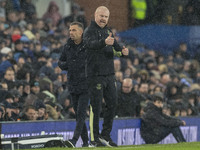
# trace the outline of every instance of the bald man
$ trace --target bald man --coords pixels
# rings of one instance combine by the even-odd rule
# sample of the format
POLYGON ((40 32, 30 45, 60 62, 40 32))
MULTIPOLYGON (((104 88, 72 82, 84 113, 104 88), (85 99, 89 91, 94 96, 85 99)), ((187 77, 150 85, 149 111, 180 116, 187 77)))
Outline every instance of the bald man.
POLYGON ((140 109, 140 103, 139 98, 140 100, 140 95, 134 90, 133 85, 133 80, 130 78, 125 78, 122 83, 121 93, 120 91, 118 94, 118 105, 116 114, 120 117, 139 117, 140 109))
POLYGON ((122 49, 114 38, 111 30, 107 26, 110 14, 108 8, 104 6, 101 6, 96 9, 94 16, 95 20, 91 22, 90 26, 85 30, 83 39, 86 46, 87 59, 86 62, 86 70, 88 79, 90 102, 90 122, 91 144, 96 147, 103 146, 118 146, 111 140, 110 133, 112 129, 113 119, 114 119, 117 101, 115 81, 114 72, 114 64, 113 59, 116 53, 119 56, 128 56, 128 50, 124 45, 122 49), (104 113, 103 111, 104 116, 103 129, 100 135, 99 130, 99 119, 102 105, 101 105, 103 97, 106 104, 106 109, 104 113))

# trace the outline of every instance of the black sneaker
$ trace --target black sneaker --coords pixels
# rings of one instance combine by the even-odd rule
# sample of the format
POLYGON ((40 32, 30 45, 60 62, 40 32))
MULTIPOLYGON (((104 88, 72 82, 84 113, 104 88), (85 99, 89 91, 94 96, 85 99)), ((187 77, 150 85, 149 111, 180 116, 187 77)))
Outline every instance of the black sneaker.
POLYGON ((114 143, 110 137, 111 136, 105 137, 107 136, 100 136, 99 139, 101 143, 109 147, 117 147, 117 144, 114 143))
POLYGON ((88 147, 104 147, 106 146, 99 141, 101 140, 94 140, 96 141, 91 141, 88 147))
POLYGON ((74 144, 73 140, 67 140, 66 142, 65 140, 65 145, 66 143, 67 147, 71 148, 75 148, 75 142, 74 144))
POLYGON ((89 144, 87 143, 83 143, 82 147, 89 147, 89 144))

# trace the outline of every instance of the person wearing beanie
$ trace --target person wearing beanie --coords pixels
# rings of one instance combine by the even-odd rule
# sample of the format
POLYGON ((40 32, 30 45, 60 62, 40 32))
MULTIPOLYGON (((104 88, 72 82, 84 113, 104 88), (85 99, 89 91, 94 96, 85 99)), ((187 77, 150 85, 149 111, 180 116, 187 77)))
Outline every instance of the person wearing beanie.
POLYGON ((17 60, 21 57, 26 58, 26 55, 23 49, 24 49, 24 47, 22 41, 19 39, 17 39, 14 43, 15 47, 14 54, 13 58, 15 59, 13 60, 19 61, 17 60))
POLYGON ((36 99, 35 105, 36 111, 37 109, 38 115, 37 120, 44 120, 45 119, 46 107, 46 106, 42 100, 38 99, 37 101, 36 99))

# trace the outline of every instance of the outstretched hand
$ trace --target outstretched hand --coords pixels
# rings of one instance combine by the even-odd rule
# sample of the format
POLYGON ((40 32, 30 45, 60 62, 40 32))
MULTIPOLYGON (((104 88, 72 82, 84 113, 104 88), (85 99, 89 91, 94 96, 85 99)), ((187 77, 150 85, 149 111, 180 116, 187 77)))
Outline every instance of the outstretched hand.
POLYGON ((113 45, 114 43, 114 38, 112 37, 112 33, 110 31, 109 35, 105 40, 106 45, 113 45))
POLYGON ((122 52, 123 55, 128 56, 129 52, 128 47, 127 49, 124 45, 123 47, 122 52))

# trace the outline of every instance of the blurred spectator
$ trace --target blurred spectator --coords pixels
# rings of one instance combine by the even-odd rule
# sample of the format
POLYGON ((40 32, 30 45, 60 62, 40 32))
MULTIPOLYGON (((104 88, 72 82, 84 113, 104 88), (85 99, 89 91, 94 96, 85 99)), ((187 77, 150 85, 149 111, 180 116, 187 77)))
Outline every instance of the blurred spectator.
POLYGON ((120 93, 118 93, 118 97, 117 114, 115 114, 119 117, 138 117, 140 112, 140 103, 139 99, 140 95, 136 94, 138 93, 134 91, 133 86, 132 79, 128 78, 127 78, 123 80, 122 84, 122 88, 120 93))
POLYGON ((37 81, 31 81, 30 85, 31 91, 32 94, 37 95, 39 92, 40 94, 40 89, 39 82, 37 81))
POLYGON ((182 94, 180 90, 180 88, 177 84, 173 82, 169 82, 167 85, 165 92, 166 92, 166 96, 168 99, 168 103, 170 103, 174 98, 175 100, 175 97, 181 93, 182 94))
POLYGON ((159 86, 160 86, 164 89, 162 90, 166 90, 167 85, 171 80, 170 74, 166 72, 163 72, 161 75, 159 86))
POLYGON ((36 17, 36 9, 34 5, 32 4, 32 0, 21 0, 21 8, 25 13, 26 17, 26 21, 29 22, 34 22, 36 17))
POLYGON ((13 95, 9 92, 8 92, 5 97, 5 101, 4 99, 3 103, 6 108, 10 106, 11 106, 14 101, 12 100, 14 99, 13 95))
POLYGON ((59 8, 55 1, 51 1, 49 4, 49 5, 46 12, 45 13, 42 18, 46 21, 47 21, 47 20, 52 22, 53 26, 55 27, 62 18, 61 14, 59 12, 59 8))
POLYGON ((6 0, 1 0, 0 3, 0 22, 5 22, 6 20, 6 11, 5 7, 6 3, 6 0))
POLYGON ((21 40, 19 39, 15 41, 15 47, 14 56, 13 56, 16 62, 17 61, 18 61, 19 58, 22 57, 25 59, 26 57, 26 55, 24 51, 23 50, 24 46, 23 48, 23 44, 21 40))
POLYGON ((19 103, 20 98, 21 96, 19 92, 15 89, 11 90, 10 91, 13 97, 13 102, 15 103, 19 103))
POLYGON ((192 79, 194 79, 194 83, 198 83, 199 85, 200 81, 200 71, 197 71, 194 78, 192 79))
POLYGON ((4 80, 7 84, 8 86, 8 90, 10 90, 14 88, 15 86, 15 73, 13 69, 9 67, 9 68, 6 69, 4 76, 4 80))
POLYGON ((38 117, 37 114, 35 107, 31 105, 30 105, 28 106, 27 106, 24 108, 20 118, 21 121, 36 121, 37 117, 38 117))
POLYGON ((6 12, 13 11, 19 11, 20 9, 20 0, 14 0, 16 1, 10 0, 6 0, 6 12))
POLYGON ((18 16, 18 12, 16 11, 9 11, 7 16, 8 20, 7 18, 7 23, 14 27, 17 27, 18 25, 19 17, 18 16))
POLYGON ((72 6, 71 10, 72 12, 72 14, 63 18, 64 23, 67 28, 69 27, 70 23, 75 22, 73 21, 81 22, 83 25, 85 29, 87 27, 87 23, 86 19, 84 15, 84 10, 81 8, 80 7, 78 4, 74 3, 72 6))
POLYGON ((121 64, 120 59, 114 59, 114 68, 115 72, 120 71, 121 71, 121 64))
POLYGON ((37 120, 45 120, 46 107, 44 103, 43 104, 42 100, 36 100, 35 103, 36 104, 34 104, 38 114, 37 120))
POLYGON ((182 107, 180 111, 180 116, 183 117, 187 117, 188 116, 188 112, 187 109, 188 108, 182 107))
POLYGON ((24 31, 27 25, 27 23, 25 19, 26 18, 25 13, 24 11, 19 11, 19 20, 18 25, 19 25, 21 30, 24 31))
POLYGON ((57 102, 55 107, 58 115, 58 120, 64 120, 64 116, 62 115, 63 107, 58 103, 57 102))
POLYGON ((145 69, 143 69, 138 72, 138 73, 140 76, 141 77, 141 81, 139 82, 147 82, 149 78, 149 74, 147 70, 145 69))
POLYGON ((139 93, 148 99, 148 95, 149 87, 148 83, 144 82, 143 82, 141 83, 140 84, 138 90, 139 93))
POLYGON ((186 25, 199 25, 200 23, 199 14, 199 10, 198 6, 200 6, 199 2, 195 0, 189 0, 184 9, 183 13, 182 20, 181 24, 186 25))
POLYGON ((4 52, 7 54, 2 54, 2 60, 0 64, 0 78, 2 79, 7 69, 10 67, 14 69, 15 64, 16 62, 11 58, 13 54, 12 53, 11 49, 6 47, 5 46, 2 50, 1 48, 1 52, 5 53, 4 52))
POLYGON ((180 55, 175 57, 178 58, 179 58, 179 57, 185 60, 191 59, 190 58, 190 54, 188 52, 188 47, 186 43, 182 42, 183 43, 180 43, 178 48, 175 52, 174 51, 175 55, 180 55))
POLYGON ((6 110, 5 120, 8 121, 18 121, 20 112, 21 110, 21 105, 20 107, 18 103, 13 103, 13 104, 7 107, 6 110))
POLYGON ((58 81, 54 81, 53 84, 53 88, 54 92, 53 92, 56 98, 59 99, 63 91, 63 89, 62 82, 58 81))
POLYGON ((25 61, 23 57, 20 57, 18 60, 18 70, 16 78, 19 80, 23 80, 29 83, 30 83, 30 81, 33 77, 33 70, 32 66, 28 63, 25 63, 25 61))
POLYGON ((56 75, 53 69, 52 64, 50 61, 46 61, 48 62, 43 66, 40 68, 40 74, 43 74, 49 77, 51 81, 55 81, 56 77, 56 75))
POLYGON ((132 28, 133 26, 136 27, 145 23, 146 15, 147 5, 146 0, 139 0, 141 1, 136 0, 132 0, 130 1, 131 11, 131 17, 130 17, 133 23, 131 23, 132 28))
MULTIPOLYGON (((5 90, 5 92, 8 91, 8 86, 5 80, 2 80, 0 83, 0 90, 2 90, 2 94, 5 90)), ((0 95, 1 98, 4 98, 2 97, 4 96, 0 95)))
POLYGON ((162 111, 165 115, 172 116, 172 113, 171 106, 167 104, 164 104, 163 107, 162 111))
POLYGON ((30 84, 28 82, 24 81, 23 95, 21 96, 25 99, 29 94, 30 96, 30 84))
POLYGON ((14 98, 11 92, 8 92, 6 96, 5 95, 5 100, 3 102, 5 109, 5 115, 4 117, 5 121, 16 121, 18 118, 19 114, 20 110, 19 112, 19 107, 18 103, 14 103, 14 98))
POLYGON ((4 112, 2 108, 0 106, 0 121, 4 121, 4 112))
POLYGON ((55 108, 48 104, 46 104, 46 114, 47 112, 46 120, 58 120, 58 116, 59 117, 57 112, 55 108))
POLYGON ((200 113, 199 112, 198 108, 196 104, 197 102, 196 103, 196 98, 194 94, 190 93, 189 95, 188 93, 187 101, 188 105, 187 109, 188 107, 187 112, 188 116, 196 116, 200 113))
POLYGON ((47 37, 47 33, 44 29, 45 25, 44 21, 41 19, 37 19, 37 21, 33 24, 35 24, 35 28, 33 29, 33 33, 38 32, 40 36, 40 38, 43 37, 47 38, 45 37, 47 37))
POLYGON ((64 116, 66 121, 66 119, 71 119, 75 118, 75 112, 72 106, 71 97, 69 94, 67 97, 66 95, 63 99, 61 105, 62 103, 63 109, 62 113, 64 116))

